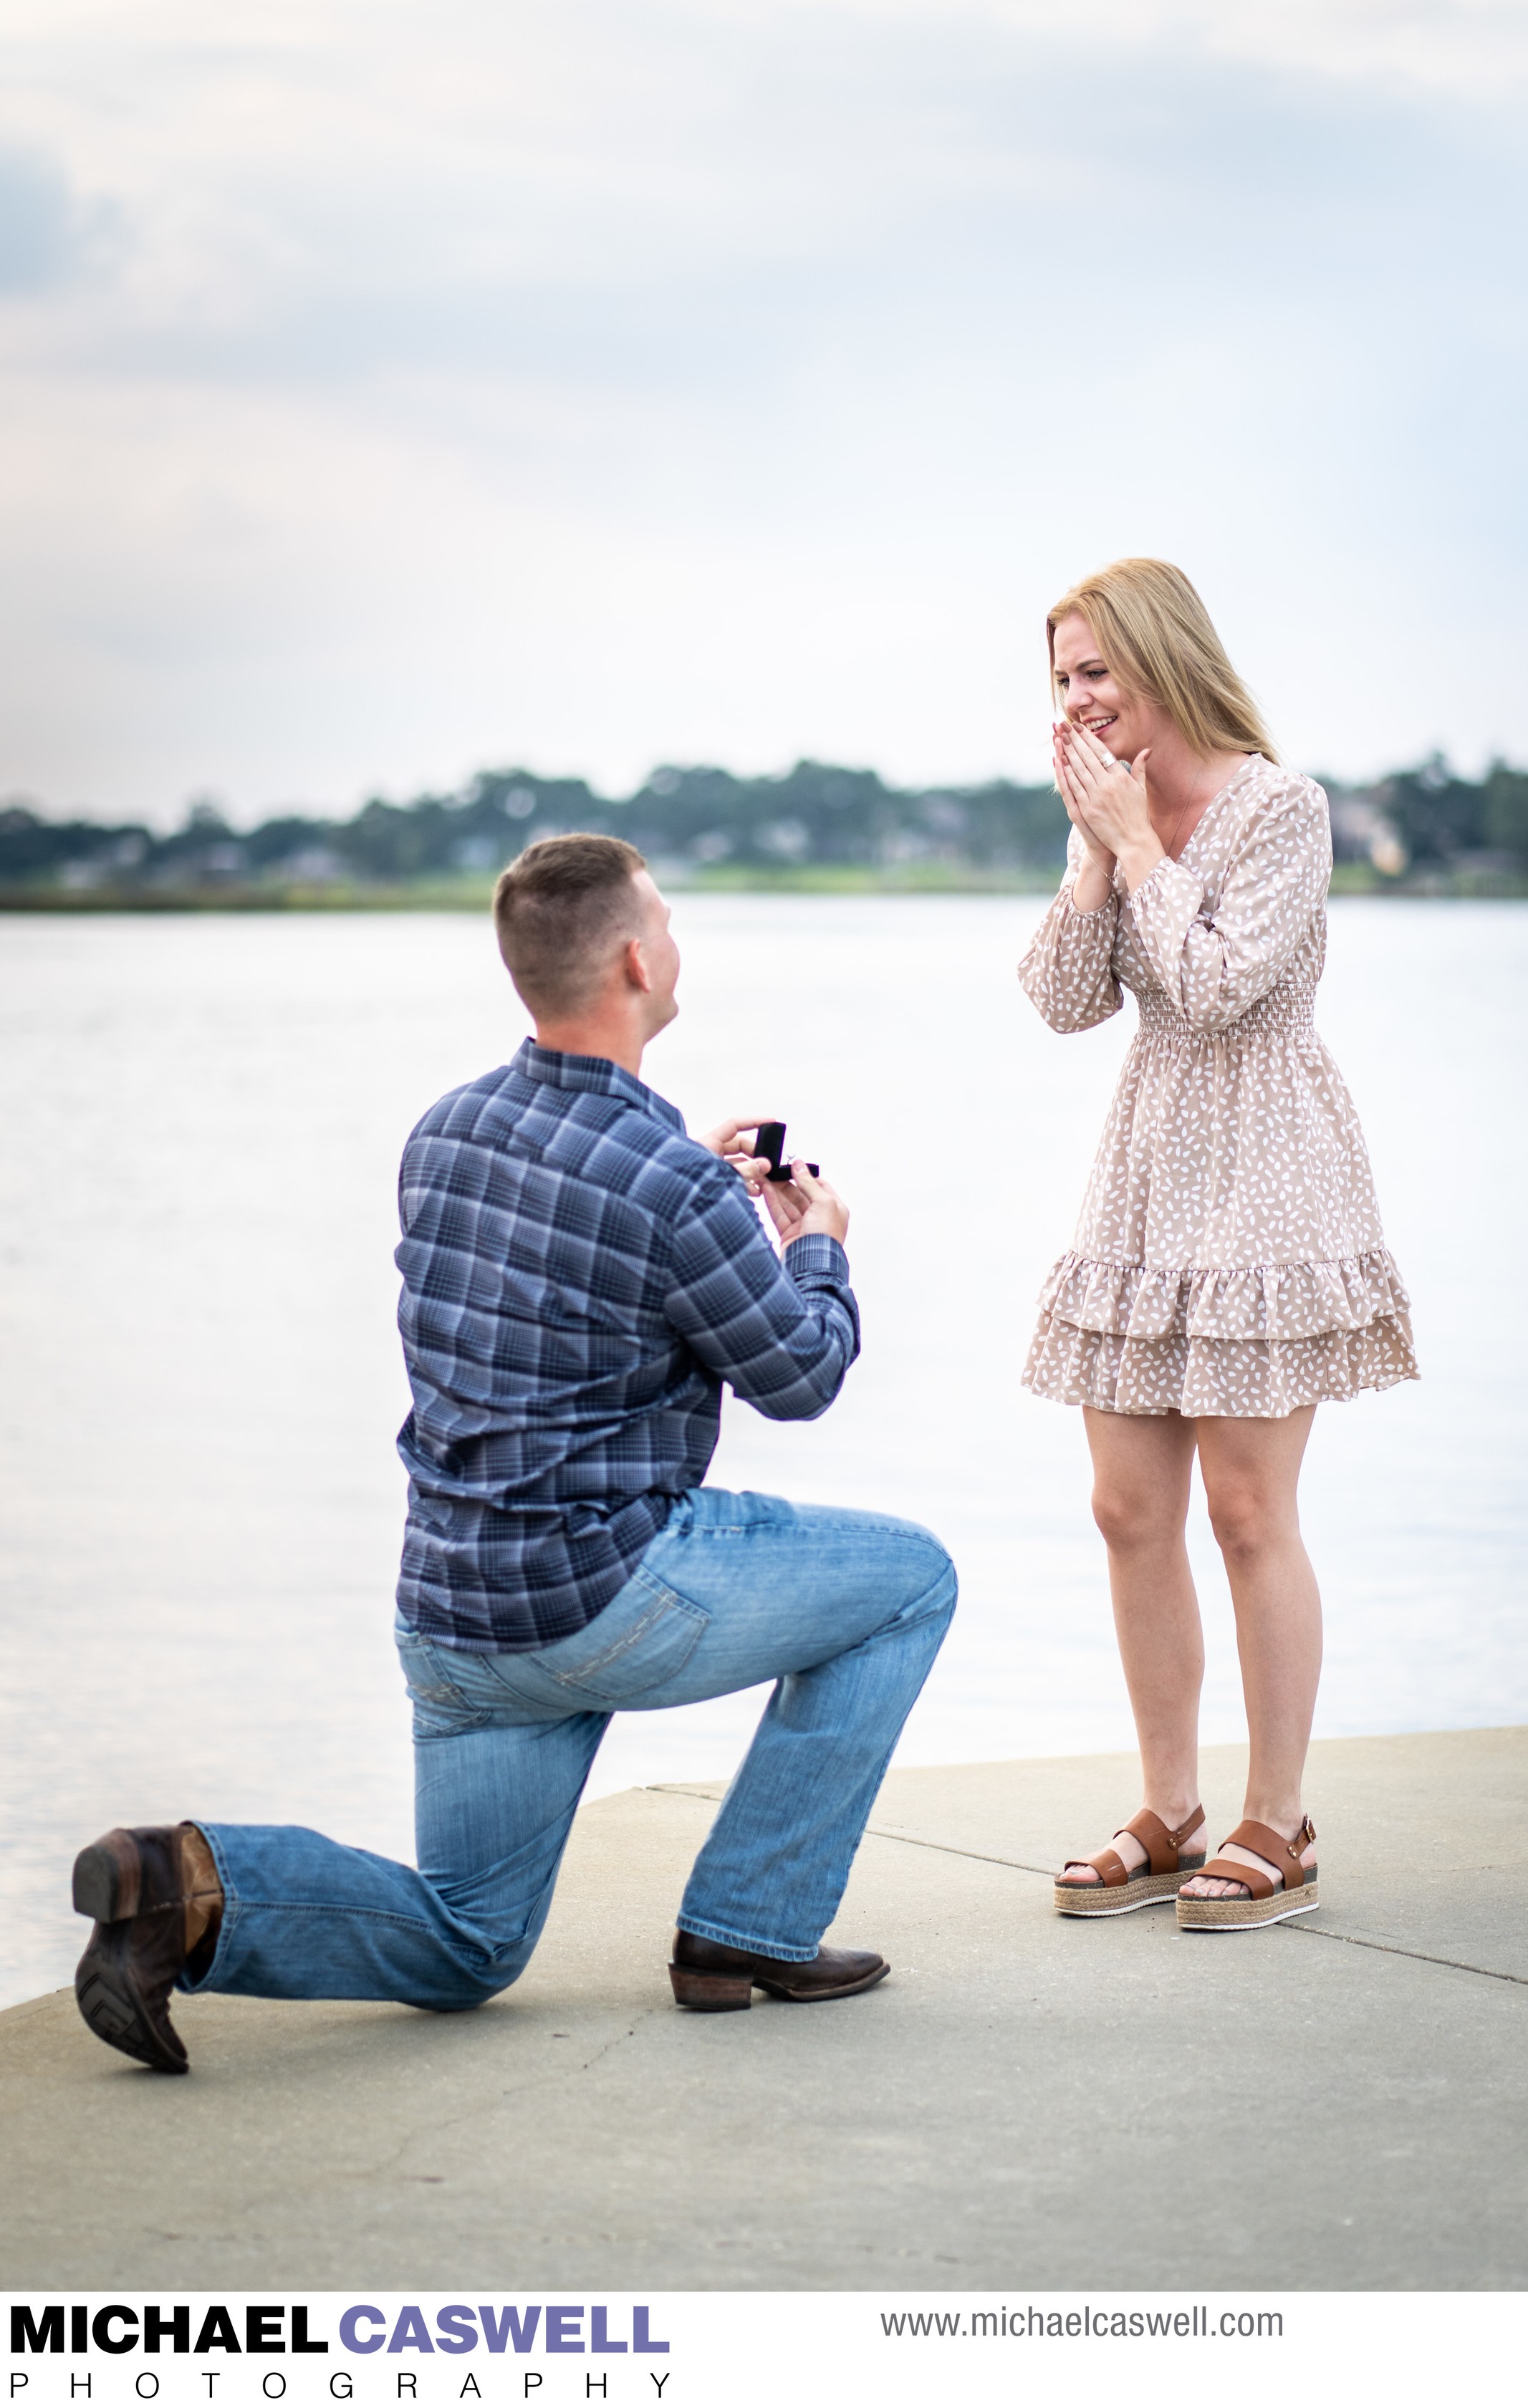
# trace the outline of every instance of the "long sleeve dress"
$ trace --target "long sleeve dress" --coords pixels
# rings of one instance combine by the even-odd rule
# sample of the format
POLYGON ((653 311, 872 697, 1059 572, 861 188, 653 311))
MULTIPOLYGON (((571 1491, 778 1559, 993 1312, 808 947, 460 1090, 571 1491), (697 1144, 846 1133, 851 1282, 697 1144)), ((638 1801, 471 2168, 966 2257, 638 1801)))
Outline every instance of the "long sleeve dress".
POLYGON ((1209 806, 1176 861, 1165 857, 1130 896, 1118 872, 1108 902, 1091 914, 1074 910, 1071 895, 1085 854, 1074 830, 1063 884, 1018 969, 1024 988, 1053 1029, 1079 1032, 1119 1010, 1125 986, 1137 997, 1140 1023, 1110 1109, 1073 1243, 1047 1277, 1023 1383, 1052 1400, 1130 1413, 1269 1417, 1417 1376, 1406 1294, 1383 1238, 1366 1151, 1350 1096, 1313 1025, 1313 996, 1324 964, 1331 828, 1322 788, 1254 754, 1209 806))

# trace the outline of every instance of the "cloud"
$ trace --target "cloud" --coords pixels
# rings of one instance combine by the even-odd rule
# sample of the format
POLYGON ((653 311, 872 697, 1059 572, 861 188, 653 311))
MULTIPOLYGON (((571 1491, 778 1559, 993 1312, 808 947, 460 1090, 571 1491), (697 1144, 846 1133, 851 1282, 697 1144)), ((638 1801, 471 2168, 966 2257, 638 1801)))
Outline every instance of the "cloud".
POLYGON ((34 294, 63 283, 80 264, 86 249, 86 226, 65 177, 50 158, 23 150, 0 149, 0 294, 34 294))
POLYGON ((1504 263, 1525 201, 1508 28, 1488 7, 1096 2, 1084 20, 1007 0, 13 0, 0 51, 13 157, 53 162, 53 266, 0 309, 0 370, 11 444, 0 466, 0 526, 14 570, 0 619, 22 694, 0 785, 172 810, 185 790, 211 784, 241 809, 453 778, 483 758, 520 756, 622 781, 663 755, 772 766, 811 749, 918 776, 972 776, 1044 760, 1032 629, 1050 594, 1113 552, 1167 551, 1200 577, 1294 752, 1353 771, 1441 742, 1528 750, 1528 697, 1493 691, 1487 726, 1467 696, 1463 593, 1510 648, 1528 635, 1519 585, 1525 328, 1504 263), (109 194, 118 232, 78 271, 89 214, 68 194, 109 194))
POLYGON ((807 22, 847 16, 872 25, 920 24, 956 40, 963 28, 983 24, 1031 41, 1063 39, 1074 59, 1088 70, 1126 55, 1204 56, 1270 67, 1326 83, 1456 93, 1495 108, 1506 104, 1528 75, 1528 24, 1519 0, 1279 0, 1276 7, 1263 0, 1091 0, 1085 17, 1070 19, 1051 0, 697 0, 703 16, 753 23, 782 7, 807 22))
MULTIPOLYGON (((1483 200, 1517 140, 1377 93, 1345 98, 1157 39, 1089 56, 1085 78, 1053 22, 1034 36, 993 9, 828 7, 754 13, 719 0, 635 7, 596 0, 486 11, 473 0, 440 0, 430 41, 399 42, 400 11, 382 9, 376 41, 331 0, 295 47, 282 16, 264 39, 237 19, 216 43, 154 44, 111 71, 108 92, 82 91, 78 134, 98 171, 112 166, 136 234, 114 308, 95 296, 71 330, 82 351, 213 372, 351 376, 422 362, 638 380, 812 337, 824 311, 863 323, 893 292, 977 300, 982 286, 1067 295, 1079 241, 1143 293, 1204 270, 1329 281, 1362 248, 1381 266, 1403 256, 1425 281, 1434 236, 1467 191, 1483 200)), ((1472 280, 1472 261, 1456 251, 1449 273, 1472 280)))

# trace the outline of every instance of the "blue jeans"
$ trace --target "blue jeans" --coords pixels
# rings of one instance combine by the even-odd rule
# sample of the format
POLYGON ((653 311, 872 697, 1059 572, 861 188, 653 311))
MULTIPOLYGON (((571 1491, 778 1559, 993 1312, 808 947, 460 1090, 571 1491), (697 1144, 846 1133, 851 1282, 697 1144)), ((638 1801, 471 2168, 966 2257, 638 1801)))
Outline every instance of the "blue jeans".
POLYGON ((183 1987, 271 1997, 387 1999, 441 2011, 475 2006, 512 1984, 529 1960, 546 1918, 569 1825, 611 1713, 675 1707, 775 1679, 774 1693, 693 1869, 677 1921, 695 1935, 785 1959, 810 1960, 834 1914, 892 1749, 941 1643, 957 1598, 954 1565, 929 1532, 895 1518, 702 1488, 683 1497, 624 1589, 583 1631, 540 1650, 491 1656, 442 1649, 400 1627, 397 1640, 414 1712, 418 1871, 301 1828, 204 1824, 226 1898, 215 1956, 204 1977, 183 1987))

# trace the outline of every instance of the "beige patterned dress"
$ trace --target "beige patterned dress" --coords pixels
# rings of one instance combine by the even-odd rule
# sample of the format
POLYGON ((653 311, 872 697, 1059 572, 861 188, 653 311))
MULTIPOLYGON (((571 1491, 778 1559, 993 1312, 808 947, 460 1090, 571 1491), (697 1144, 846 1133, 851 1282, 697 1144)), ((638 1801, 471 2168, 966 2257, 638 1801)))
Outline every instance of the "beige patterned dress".
POLYGON ((1405 1291, 1383 1239, 1362 1134, 1342 1078, 1313 1026, 1313 996, 1323 967, 1331 845, 1326 796, 1315 782, 1253 755, 1211 804, 1175 861, 1164 857, 1131 896, 1118 874, 1109 902, 1090 915, 1074 910, 1071 895, 1084 854, 1074 830, 1063 884, 1018 969, 1041 1015, 1059 1032, 1084 1030, 1120 1010, 1122 985, 1137 996, 1140 1025, 1113 1100, 1073 1243, 1048 1275, 1023 1383, 1045 1398, 1129 1413, 1267 1417, 1417 1376, 1405 1291))

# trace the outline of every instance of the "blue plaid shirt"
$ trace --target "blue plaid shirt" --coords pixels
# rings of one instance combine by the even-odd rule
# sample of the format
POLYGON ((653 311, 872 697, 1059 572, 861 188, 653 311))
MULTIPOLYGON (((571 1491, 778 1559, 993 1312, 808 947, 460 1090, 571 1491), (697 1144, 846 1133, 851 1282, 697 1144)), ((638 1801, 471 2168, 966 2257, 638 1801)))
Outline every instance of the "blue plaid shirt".
POLYGON ((717 1442, 723 1382, 770 1419, 814 1419, 832 1402, 859 1347, 858 1318, 843 1248, 829 1237, 804 1236, 778 1257, 737 1174, 687 1136, 678 1111, 608 1059, 559 1054, 526 1040, 513 1061, 440 1100, 408 1140, 400 1172, 400 1327, 414 1405, 397 1440, 411 1481, 398 1601, 403 1622, 449 1649, 508 1653, 543 1646, 585 1626, 623 1586, 681 1494, 702 1480, 717 1442))

